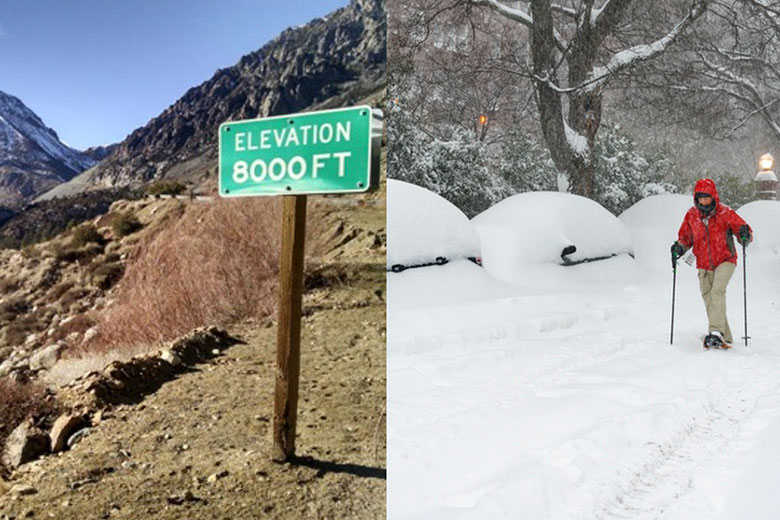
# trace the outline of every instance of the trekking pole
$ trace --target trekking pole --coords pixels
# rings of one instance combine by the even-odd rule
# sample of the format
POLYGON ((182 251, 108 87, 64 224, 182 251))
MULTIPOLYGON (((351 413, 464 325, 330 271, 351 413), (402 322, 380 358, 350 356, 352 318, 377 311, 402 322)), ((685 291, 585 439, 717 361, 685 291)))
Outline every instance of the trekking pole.
POLYGON ((673 345, 674 321, 675 300, 676 282, 676 260, 673 256, 672 260, 673 270, 673 281, 672 296, 671 319, 671 326, 670 341, 670 345, 673 345))
POLYGON ((744 335, 745 345, 747 348, 749 337, 747 331, 747 310, 746 287, 746 246, 743 242, 742 246, 743 248, 743 289, 744 311, 744 335))

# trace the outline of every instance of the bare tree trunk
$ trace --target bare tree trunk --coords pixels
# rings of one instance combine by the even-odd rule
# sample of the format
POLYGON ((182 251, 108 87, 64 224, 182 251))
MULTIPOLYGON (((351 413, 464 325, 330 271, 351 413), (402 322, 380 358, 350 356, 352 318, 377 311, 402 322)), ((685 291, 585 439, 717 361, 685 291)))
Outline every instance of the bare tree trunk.
MULTIPOLYGON (((567 174, 569 179, 569 192, 592 198, 595 193, 595 185, 593 163, 593 146, 601 113, 601 94, 576 92, 569 94, 568 122, 564 120, 562 92, 558 87, 557 60, 551 3, 544 0, 532 0, 531 11, 534 22, 531 28, 533 72, 543 135, 556 167, 567 174), (593 115, 597 108, 597 118, 593 115)), ((595 54, 595 48, 588 54, 584 48, 570 57, 570 84, 579 84, 591 68, 595 54), (571 79, 581 80, 572 83, 571 79)))

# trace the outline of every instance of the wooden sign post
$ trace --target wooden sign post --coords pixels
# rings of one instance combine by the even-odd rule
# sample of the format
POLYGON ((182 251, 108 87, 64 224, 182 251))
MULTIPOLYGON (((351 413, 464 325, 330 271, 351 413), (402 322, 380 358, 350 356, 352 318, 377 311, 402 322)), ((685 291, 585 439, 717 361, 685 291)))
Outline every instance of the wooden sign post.
POLYGON ((275 404, 273 420, 273 460, 283 462, 294 455, 297 413, 298 389, 300 366, 300 342, 302 303, 307 195, 283 196, 282 238, 279 292, 276 375, 275 380, 275 404))
POLYGON ((381 111, 373 110, 368 105, 224 123, 219 128, 219 192, 222 197, 266 196, 282 196, 283 202, 281 263, 280 267, 277 354, 273 424, 273 460, 282 462, 294 457, 300 363, 300 346, 307 194, 361 193, 378 188, 382 122, 381 111))

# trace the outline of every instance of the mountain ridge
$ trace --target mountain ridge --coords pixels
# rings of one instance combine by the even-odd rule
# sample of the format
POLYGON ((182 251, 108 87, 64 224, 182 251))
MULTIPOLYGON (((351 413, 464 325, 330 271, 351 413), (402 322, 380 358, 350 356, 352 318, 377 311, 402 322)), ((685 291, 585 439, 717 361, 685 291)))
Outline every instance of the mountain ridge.
POLYGON ((61 141, 56 132, 45 124, 40 117, 28 107, 16 96, 0 91, 0 205, 9 208, 18 207, 32 197, 49 189, 54 185, 67 181, 98 162, 85 153, 71 148, 61 141))
POLYGON ((67 195, 95 187, 135 185, 161 178, 182 180, 197 188, 215 178, 217 154, 216 145, 218 125, 227 120, 248 119, 301 111, 315 107, 342 106, 382 86, 385 82, 386 42, 385 0, 353 0, 346 6, 297 28, 288 28, 259 49, 241 57, 235 65, 217 70, 209 79, 187 90, 184 95, 144 126, 133 131, 109 156, 69 185, 62 186, 46 194, 44 198, 67 195))

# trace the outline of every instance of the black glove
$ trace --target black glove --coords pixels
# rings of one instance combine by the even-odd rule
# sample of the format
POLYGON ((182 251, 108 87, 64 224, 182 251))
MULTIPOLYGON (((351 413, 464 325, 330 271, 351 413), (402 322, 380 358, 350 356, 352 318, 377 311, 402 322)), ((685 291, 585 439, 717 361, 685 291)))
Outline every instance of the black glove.
POLYGON ((746 225, 742 225, 739 230, 739 236, 741 244, 745 246, 750 243, 751 239, 750 228, 746 225))
POLYGON ((675 241, 671 247, 671 259, 673 268, 676 269, 676 265, 677 259, 683 255, 684 251, 682 245, 675 241))

